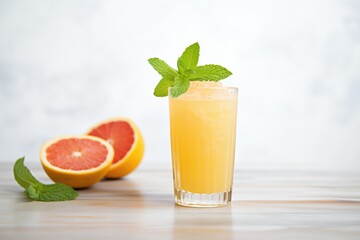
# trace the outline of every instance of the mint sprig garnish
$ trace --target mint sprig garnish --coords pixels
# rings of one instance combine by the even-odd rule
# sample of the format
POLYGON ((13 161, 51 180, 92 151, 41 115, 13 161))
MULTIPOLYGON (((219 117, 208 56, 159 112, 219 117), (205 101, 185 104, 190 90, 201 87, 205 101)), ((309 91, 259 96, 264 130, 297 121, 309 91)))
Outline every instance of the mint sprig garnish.
POLYGON ((161 97, 168 96, 168 88, 172 87, 171 91, 170 93, 172 97, 177 97, 181 95, 187 91, 190 85, 190 81, 219 81, 226 78, 232 74, 229 70, 222 66, 213 64, 209 64, 202 66, 197 66, 199 58, 200 52, 200 47, 198 43, 194 43, 185 49, 182 55, 178 58, 177 65, 178 70, 176 70, 170 66, 164 61, 158 58, 150 58, 148 61, 153 68, 162 76, 162 78, 157 85, 154 91, 154 96, 161 97))
POLYGON ((40 182, 33 176, 29 170, 24 164, 24 157, 17 159, 14 165, 13 171, 14 177, 18 184, 25 189, 25 195, 30 199, 34 200, 47 202, 52 201, 62 201, 71 200, 75 199, 79 195, 74 189, 69 186, 65 184, 60 183, 48 184, 44 184, 40 182))

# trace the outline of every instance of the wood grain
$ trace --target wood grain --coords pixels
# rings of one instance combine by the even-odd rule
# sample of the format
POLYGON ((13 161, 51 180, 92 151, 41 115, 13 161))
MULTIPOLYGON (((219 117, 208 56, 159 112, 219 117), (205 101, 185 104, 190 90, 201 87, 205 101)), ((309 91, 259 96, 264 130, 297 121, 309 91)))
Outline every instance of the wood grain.
MULTIPOLYGON (((80 197, 74 201, 45 203, 41 202, 27 201, 22 194, 22 190, 15 182, 12 175, 12 163, 1 163, 0 168, 0 239, 99 239, 108 237, 114 239, 302 239, 330 240, 335 239, 360 239, 360 173, 347 173, 304 171, 247 170, 237 171, 235 175, 232 204, 228 207, 216 208, 188 208, 176 206, 173 201, 171 169, 140 169, 123 180, 102 181, 91 188, 80 191, 80 197)), ((37 165, 30 167, 35 175, 44 182, 49 181, 42 169, 37 165)))

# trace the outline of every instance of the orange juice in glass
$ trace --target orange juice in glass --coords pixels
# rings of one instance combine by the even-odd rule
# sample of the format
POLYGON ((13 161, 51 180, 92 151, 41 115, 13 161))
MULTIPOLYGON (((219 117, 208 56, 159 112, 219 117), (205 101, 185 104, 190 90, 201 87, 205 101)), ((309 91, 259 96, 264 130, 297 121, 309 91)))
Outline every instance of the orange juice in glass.
POLYGON ((227 205, 231 200, 235 149, 237 104, 238 92, 237 88, 231 87, 222 87, 220 83, 216 82, 198 81, 192 81, 187 92, 177 97, 173 97, 169 94, 170 127, 175 201, 178 205, 200 207, 213 207, 227 205))

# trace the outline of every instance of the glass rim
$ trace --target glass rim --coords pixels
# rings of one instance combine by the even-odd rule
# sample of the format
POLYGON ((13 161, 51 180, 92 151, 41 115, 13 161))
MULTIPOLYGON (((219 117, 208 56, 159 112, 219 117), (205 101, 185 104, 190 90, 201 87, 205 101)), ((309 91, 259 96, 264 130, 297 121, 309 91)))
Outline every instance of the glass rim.
MULTIPOLYGON (((228 86, 214 87, 208 87, 210 86, 202 87, 198 87, 194 86, 190 88, 195 89, 207 89, 222 90, 226 90, 226 89, 230 90, 234 90, 238 91, 239 88, 237 87, 228 86)), ((169 90, 173 88, 175 87, 168 87, 168 91, 169 90)))

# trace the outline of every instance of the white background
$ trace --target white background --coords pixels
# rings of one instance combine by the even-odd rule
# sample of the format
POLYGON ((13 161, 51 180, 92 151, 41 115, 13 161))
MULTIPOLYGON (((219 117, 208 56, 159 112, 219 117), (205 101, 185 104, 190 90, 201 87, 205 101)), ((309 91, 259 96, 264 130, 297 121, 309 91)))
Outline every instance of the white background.
POLYGON ((225 80, 223 84, 239 87, 238 129, 236 160, 236 168, 243 167, 350 170, 360 171, 360 1, 288 1, 87 1, 3 1, 0 6, 0 161, 13 161, 25 154, 26 160, 39 164, 38 152, 42 143, 60 135, 81 134, 98 121, 115 116, 128 116, 138 124, 143 133, 146 143, 146 151, 142 166, 171 166, 167 98, 155 98, 152 93, 159 77, 146 61, 151 57, 160 57, 175 67, 177 58, 186 46, 198 41, 201 47, 200 64, 213 63, 224 65, 233 72, 233 76, 225 80))

